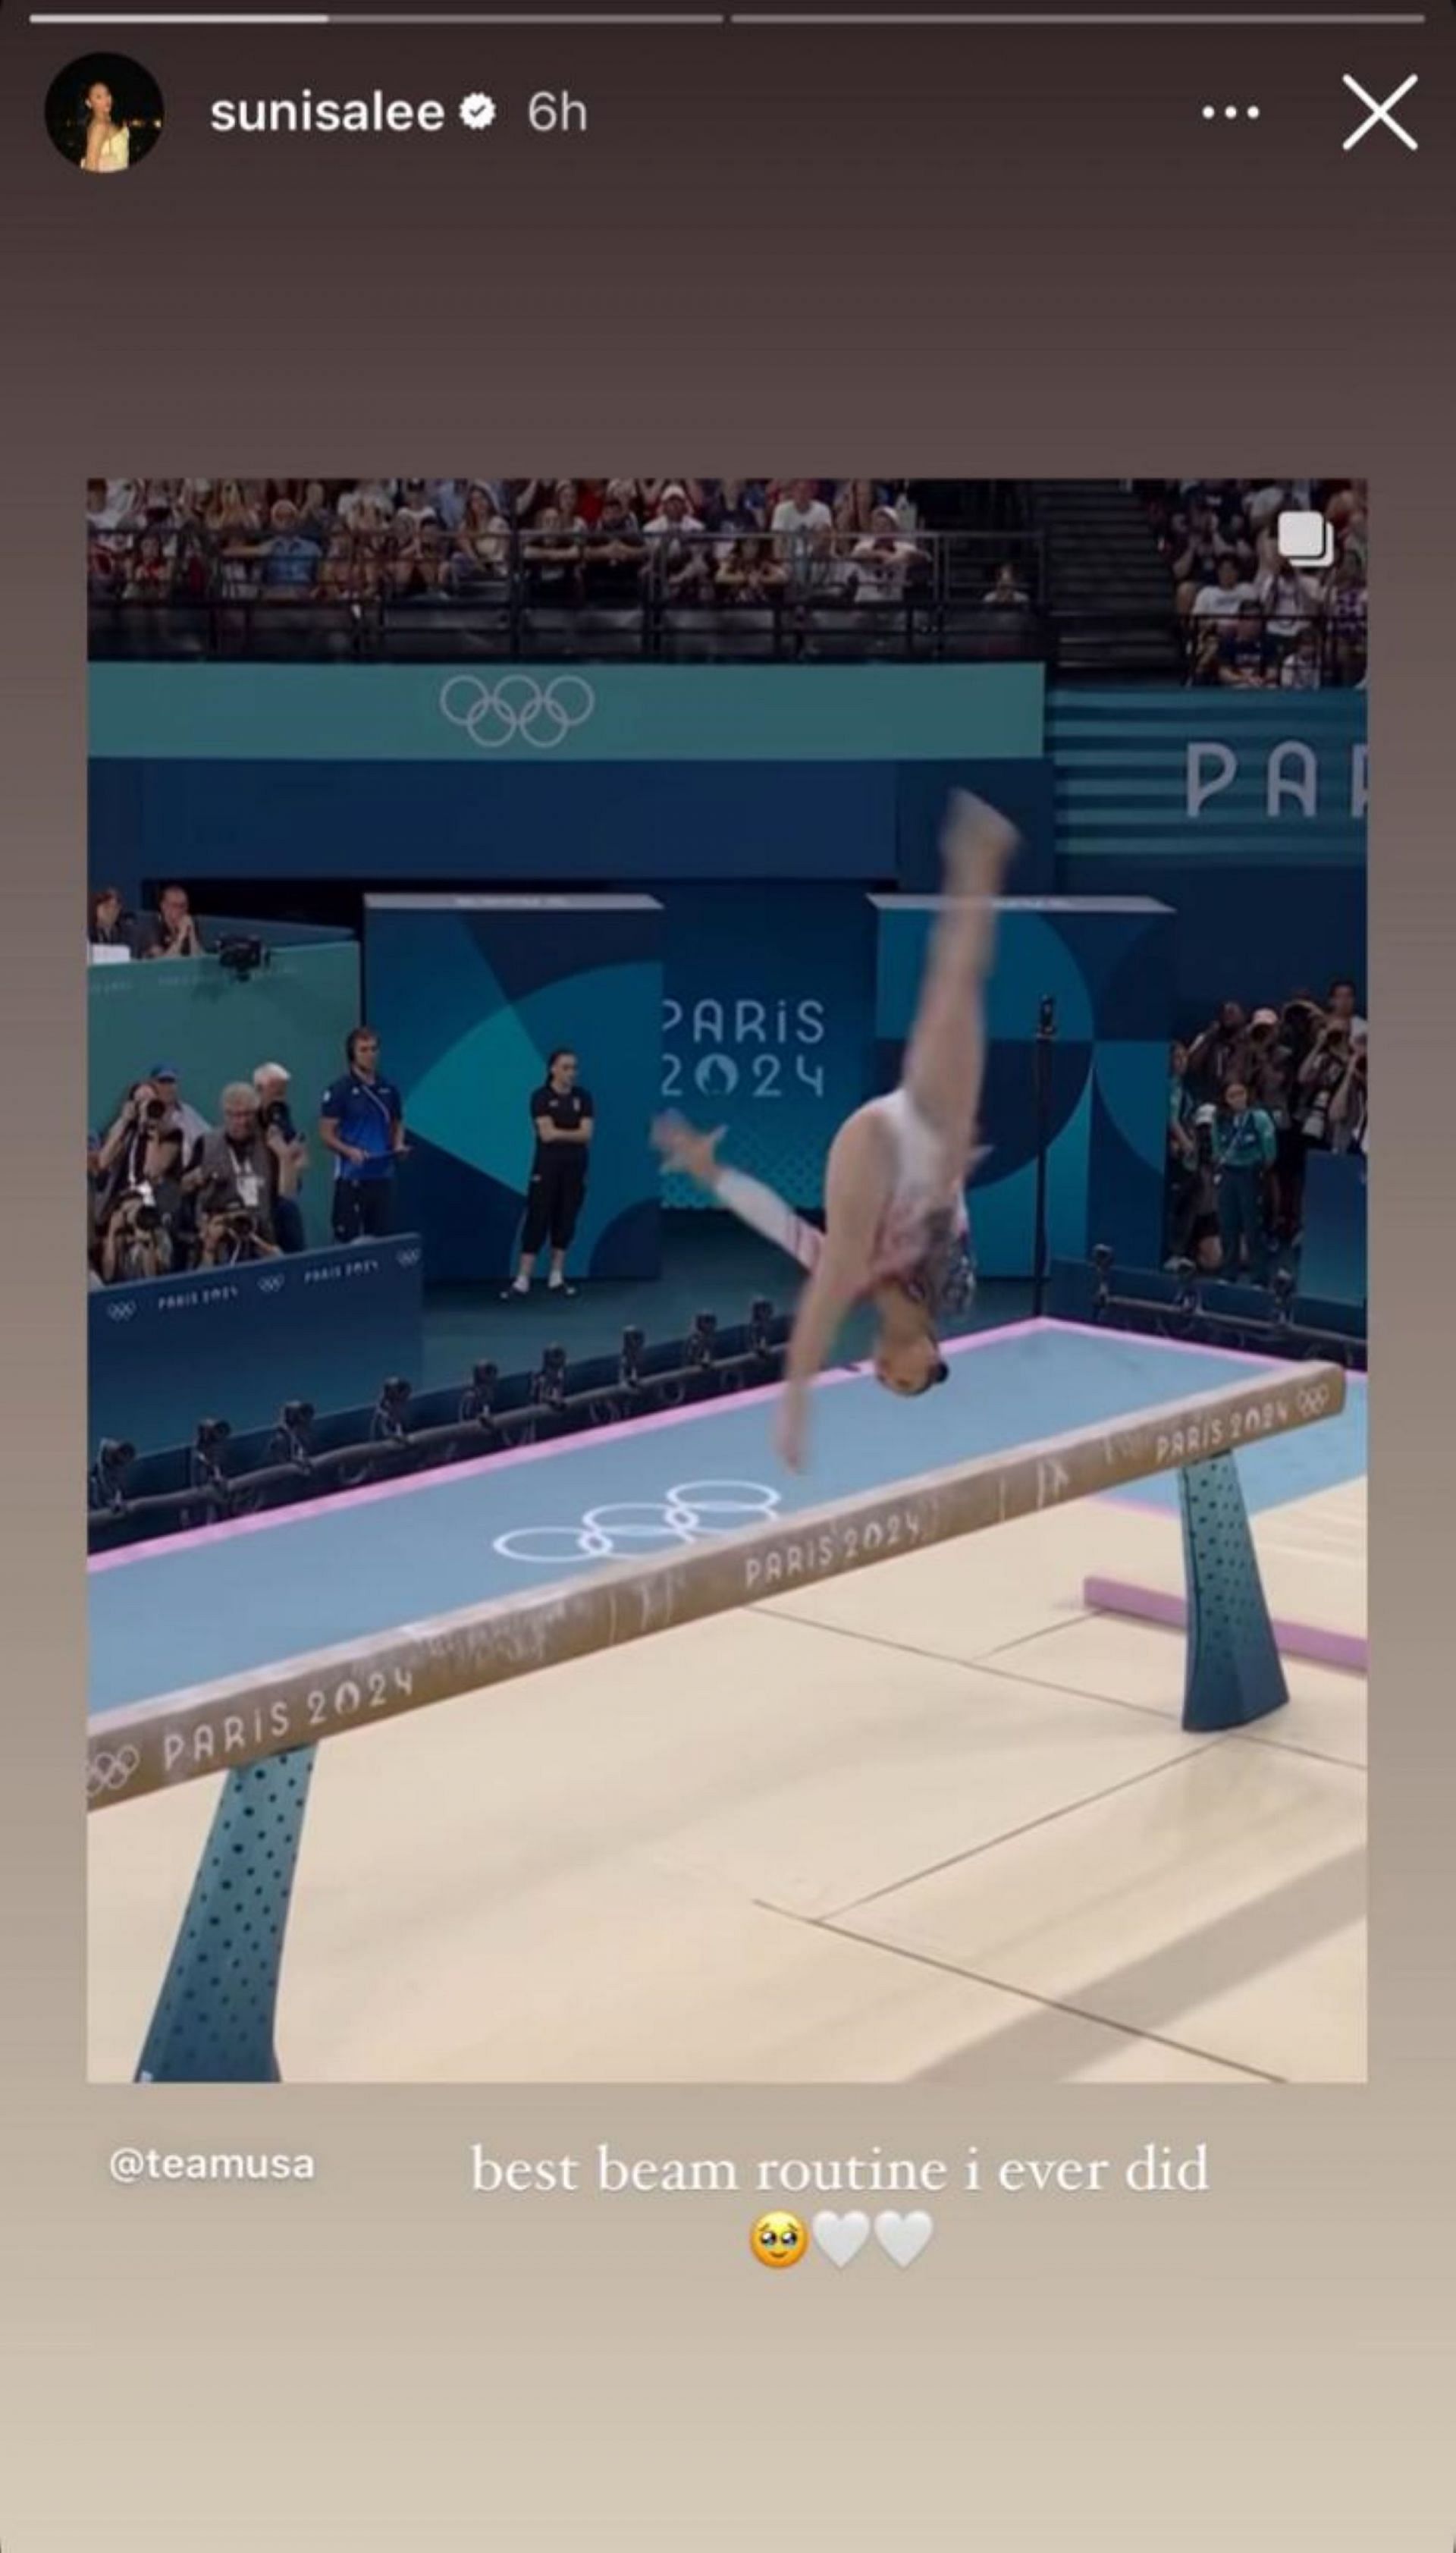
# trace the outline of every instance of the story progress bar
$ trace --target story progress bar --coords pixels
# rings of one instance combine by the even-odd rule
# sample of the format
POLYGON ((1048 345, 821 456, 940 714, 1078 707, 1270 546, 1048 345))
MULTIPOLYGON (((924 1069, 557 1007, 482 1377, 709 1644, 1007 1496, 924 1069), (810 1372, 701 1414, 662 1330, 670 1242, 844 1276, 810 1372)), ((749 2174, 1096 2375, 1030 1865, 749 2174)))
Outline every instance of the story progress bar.
POLYGON ((1424 11, 969 11, 640 12, 309 11, 30 12, 29 23, 34 27, 122 29, 143 27, 296 28, 423 26, 537 30, 746 28, 759 32, 777 29, 1073 29, 1080 28, 1216 30, 1221 29, 1411 28, 1427 24, 1424 11))

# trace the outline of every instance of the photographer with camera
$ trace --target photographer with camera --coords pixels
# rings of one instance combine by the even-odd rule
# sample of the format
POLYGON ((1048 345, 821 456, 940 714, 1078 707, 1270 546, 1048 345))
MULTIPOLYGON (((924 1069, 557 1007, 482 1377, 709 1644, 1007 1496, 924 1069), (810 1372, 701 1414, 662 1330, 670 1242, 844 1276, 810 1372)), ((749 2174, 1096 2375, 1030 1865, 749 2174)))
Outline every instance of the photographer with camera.
POLYGON ((1266 1006, 1255 1011, 1250 1024, 1247 1085, 1253 1106, 1267 1115, 1275 1131, 1276 1156, 1267 1184, 1270 1231, 1282 1244, 1291 1243, 1298 1228, 1300 1184, 1293 1158, 1298 1149, 1293 1117, 1295 1074, 1293 1048, 1284 1029, 1280 1013, 1266 1006))
POLYGON ((211 1130, 209 1122, 183 1097, 175 1064, 160 1063, 152 1066, 147 1077, 167 1110, 166 1123, 179 1131, 186 1164, 189 1167, 197 1148, 211 1130))
MULTIPOLYGON (((262 1130, 257 1096, 251 1083, 229 1084, 221 1094, 222 1126, 207 1135, 194 1156, 185 1184, 197 1199, 199 1240, 204 1265, 220 1264, 207 1256, 207 1220, 236 1209, 249 1219, 252 1234, 267 1247, 251 1255, 276 1255, 274 1211, 278 1163, 262 1130)), ((226 1236, 219 1232, 213 1236, 219 1247, 226 1236)))
POLYGON ((150 1182, 122 1189, 108 1219, 101 1244, 101 1275, 104 1284, 128 1283, 170 1275, 175 1265, 175 1244, 150 1182))
POLYGON ((280 1250, 289 1256, 303 1251, 307 1247, 299 1193, 303 1173, 308 1165, 308 1151, 292 1120, 288 1096, 291 1074, 279 1062, 261 1063, 251 1076, 258 1103, 260 1128, 275 1162, 274 1231, 280 1250))
POLYGON ((1176 1155, 1167 1268, 1170 1273, 1194 1268, 1202 1275, 1215 1276, 1222 1267, 1218 1191, 1214 1153, 1214 1132, 1217 1110, 1211 1102, 1199 1106, 1182 1121, 1176 1155))
POLYGON ((1330 1098, 1328 1110, 1331 1144, 1334 1151, 1366 1157, 1368 1153, 1368 1034, 1362 1022, 1351 1029, 1349 1058, 1342 1081, 1330 1098))
POLYGON ((177 1187, 183 1164, 184 1135, 168 1095, 168 1085, 154 1076, 134 1084, 96 1154, 97 1217, 103 1225, 124 1192, 148 1186, 154 1189, 177 1187))
POLYGON ((102 1138, 99 1131, 88 1131, 86 1142, 87 1257, 90 1280, 93 1285, 100 1282, 100 1268, 102 1229, 103 1176, 100 1167, 102 1138))
POLYGON ((233 1183, 227 1176, 209 1177, 198 1196, 198 1268, 209 1269, 249 1264, 281 1255, 277 1244, 263 1233, 257 1213, 240 1202, 233 1183))
POLYGON ((1303 1127, 1306 1105, 1303 1069, 1325 1025, 1325 1014, 1315 994, 1302 986, 1284 1003, 1280 1016, 1279 1041, 1288 1054, 1288 1126, 1278 1128, 1278 1228, 1281 1240, 1288 1247, 1297 1243, 1302 1226, 1305 1173, 1305 1145, 1303 1127))
POLYGON ((1336 978, 1330 984, 1326 1001, 1326 1010, 1329 1018, 1345 1026, 1352 1039, 1365 1036, 1368 1029, 1368 1022, 1358 1009, 1358 987, 1352 978, 1336 978))
POLYGON ((1188 1051, 1188 1079, 1196 1097, 1203 1103, 1220 1103, 1224 1090, 1232 1080, 1246 1080, 1249 1069, 1249 1029, 1243 1006, 1233 999, 1222 1004, 1217 1015, 1194 1039, 1188 1051))
POLYGON ((1300 1072, 1324 1024, 1324 1013, 1316 995, 1302 987, 1287 1000, 1281 1012, 1281 1035, 1289 1052, 1295 1086, 1300 1072))
POLYGON ((1302 1149, 1321 1151, 1336 1149, 1331 1104, 1345 1083, 1354 1056, 1349 1017, 1323 1016, 1297 1077, 1302 1149))
POLYGON ((1218 1214, 1225 1274, 1236 1279, 1243 1250, 1249 1281, 1264 1283, 1268 1265, 1266 1198, 1269 1174, 1277 1157, 1277 1134, 1268 1112, 1253 1105, 1249 1087, 1244 1081, 1229 1082, 1213 1133, 1213 1160, 1217 1176, 1218 1214))
POLYGON ((1187 1083, 1188 1049, 1181 1041, 1175 1041, 1170 1051, 1170 1070, 1165 1194, 1166 1200, 1165 1260, 1169 1267, 1183 1262, 1191 1220, 1192 1192, 1197 1170, 1197 1147, 1194 1128, 1194 1105, 1187 1083))

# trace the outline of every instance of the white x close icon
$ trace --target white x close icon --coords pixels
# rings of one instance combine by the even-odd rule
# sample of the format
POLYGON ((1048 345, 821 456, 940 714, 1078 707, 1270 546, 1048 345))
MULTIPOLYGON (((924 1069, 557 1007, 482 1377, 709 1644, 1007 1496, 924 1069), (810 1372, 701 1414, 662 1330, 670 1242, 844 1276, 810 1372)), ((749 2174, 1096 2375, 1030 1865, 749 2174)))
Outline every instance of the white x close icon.
POLYGON ((1377 125, 1384 125, 1410 151, 1418 150, 1417 142, 1395 118, 1391 111, 1417 83, 1418 74, 1411 74, 1382 102, 1378 102, 1352 75, 1344 74, 1343 84, 1371 111, 1364 122, 1345 140, 1343 147, 1346 152, 1353 150, 1377 125))

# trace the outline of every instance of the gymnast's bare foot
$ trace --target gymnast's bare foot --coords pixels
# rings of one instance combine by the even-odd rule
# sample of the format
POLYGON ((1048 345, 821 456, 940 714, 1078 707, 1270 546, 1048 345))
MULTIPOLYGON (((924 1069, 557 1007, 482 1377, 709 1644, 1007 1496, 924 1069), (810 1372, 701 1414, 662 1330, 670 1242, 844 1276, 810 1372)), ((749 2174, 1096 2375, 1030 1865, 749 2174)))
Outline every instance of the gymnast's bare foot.
POLYGON ((942 846, 946 893, 956 897, 993 898, 1000 893, 1005 874, 1021 839, 1016 831, 999 813, 966 791, 955 791, 952 796, 942 846))

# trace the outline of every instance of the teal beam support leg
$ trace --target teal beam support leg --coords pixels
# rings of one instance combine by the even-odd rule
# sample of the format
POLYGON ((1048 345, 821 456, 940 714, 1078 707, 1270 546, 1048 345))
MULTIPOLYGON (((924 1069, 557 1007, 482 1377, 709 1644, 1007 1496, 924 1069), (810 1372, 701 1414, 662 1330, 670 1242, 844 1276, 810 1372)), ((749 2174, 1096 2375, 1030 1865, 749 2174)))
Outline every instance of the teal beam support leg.
POLYGON ((1288 1694, 1268 1610, 1234 1456, 1225 1454, 1185 1467, 1178 1474, 1187 1602, 1187 1635, 1183 1726, 1190 1731, 1216 1731, 1245 1725, 1287 1705, 1288 1694))
POLYGON ((138 2069, 137 2082, 256 2082, 281 2080, 275 2043, 276 2015, 285 1931, 316 1749, 307 1746, 230 1774, 213 1821, 138 2069))

